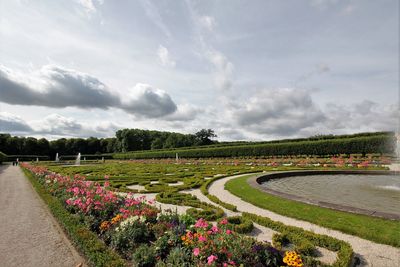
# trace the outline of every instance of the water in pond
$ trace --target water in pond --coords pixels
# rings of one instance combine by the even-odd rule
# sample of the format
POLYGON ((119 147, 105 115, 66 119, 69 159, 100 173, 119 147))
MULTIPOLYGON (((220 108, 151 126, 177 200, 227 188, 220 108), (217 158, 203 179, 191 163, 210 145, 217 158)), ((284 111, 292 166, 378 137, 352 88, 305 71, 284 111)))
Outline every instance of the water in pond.
POLYGON ((308 176, 298 176, 269 180, 262 185, 273 190, 307 198, 312 200, 329 202, 330 203, 383 212, 400 215, 400 175, 312 175, 308 176))

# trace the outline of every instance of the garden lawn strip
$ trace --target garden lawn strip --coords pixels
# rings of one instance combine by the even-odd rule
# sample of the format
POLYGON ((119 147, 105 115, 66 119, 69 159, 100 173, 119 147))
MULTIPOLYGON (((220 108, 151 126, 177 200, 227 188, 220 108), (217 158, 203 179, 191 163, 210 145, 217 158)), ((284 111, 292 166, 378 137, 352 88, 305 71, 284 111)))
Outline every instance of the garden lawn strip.
MULTIPOLYGON (((239 211, 249 211, 260 216, 269 218, 275 221, 281 222, 286 225, 290 225, 302 228, 309 231, 333 237, 350 243, 354 251, 364 265, 379 266, 400 266, 400 249, 387 245, 374 243, 374 242, 333 230, 322 227, 315 224, 280 215, 266 209, 266 201, 271 201, 266 194, 249 186, 247 182, 249 175, 245 176, 241 175, 228 177, 214 182, 209 188, 210 194, 217 195, 223 201, 236 205, 239 211), (228 189, 246 199, 244 200, 224 189, 226 185, 228 189), (265 204, 265 209, 258 207, 265 204), (226 184, 229 180, 238 179, 226 184)), ((366 218, 364 224, 369 225, 370 221, 366 218)), ((393 236, 398 235, 398 232, 393 231, 393 236)), ((394 225, 398 224, 400 227, 400 222, 393 222, 394 225)), ((337 211, 331 211, 333 216, 337 211)), ((340 223, 346 225, 346 220, 340 223)), ((311 206, 310 211, 315 207, 311 206)), ((332 221, 335 218, 331 216, 332 221)), ((284 208, 291 208, 289 207, 281 207, 284 208)), ((317 207, 315 208, 322 209, 317 207)))
POLYGON ((83 259, 75 250, 42 201, 37 195, 18 166, 2 165, 0 168, 0 209, 1 213, 0 220, 0 257, 1 261, 0 265, 9 267, 14 266, 74 266, 80 263, 84 263, 83 259))

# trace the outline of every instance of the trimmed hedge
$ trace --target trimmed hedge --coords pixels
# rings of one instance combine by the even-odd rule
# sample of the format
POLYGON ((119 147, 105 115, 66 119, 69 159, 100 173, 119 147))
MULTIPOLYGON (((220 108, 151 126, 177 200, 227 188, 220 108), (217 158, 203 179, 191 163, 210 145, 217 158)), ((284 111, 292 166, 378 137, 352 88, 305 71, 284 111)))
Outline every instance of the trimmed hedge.
POLYGON ((0 164, 3 162, 7 161, 8 158, 7 155, 1 152, 0 153, 0 164))
POLYGON ((166 192, 162 192, 156 195, 156 199, 158 202, 182 206, 189 206, 194 207, 187 210, 187 214, 188 214, 197 219, 202 218, 209 221, 214 221, 224 216, 224 211, 220 208, 204 202, 202 202, 195 196, 188 194, 181 193, 177 192, 170 191, 166 192))
MULTIPOLYGON (((226 218, 228 222, 227 226, 232 230, 236 231, 235 232, 244 234, 249 233, 253 230, 254 226, 252 221, 245 218, 241 216, 232 216, 230 217, 226 217, 226 218)), ((223 219, 220 219, 219 222, 223 219)))
MULTIPOLYGON (((304 239, 308 240, 312 245, 322 247, 327 249, 333 251, 337 252, 337 260, 330 266, 338 267, 347 267, 351 264, 353 257, 353 251, 350 244, 332 237, 324 235, 316 234, 298 227, 284 225, 283 223, 274 221, 268 218, 245 212, 243 212, 242 216, 254 222, 271 229, 281 233, 285 233, 290 242, 297 243, 304 239)), ((318 264, 321 266, 329 266, 319 262, 318 264)))
POLYGON ((44 160, 48 160, 49 158, 48 156, 38 155, 7 155, 8 161, 16 161, 16 159, 19 159, 19 161, 36 161, 38 159, 43 161, 44 160))
POLYGON ((350 154, 385 153, 392 154, 394 151, 393 144, 394 140, 392 135, 388 134, 379 134, 381 135, 362 136, 358 137, 325 139, 319 140, 295 141, 291 141, 276 143, 269 143, 261 144, 202 148, 190 149, 181 149, 157 151, 118 153, 114 154, 112 158, 119 159, 137 159, 160 158, 174 158, 177 152, 181 158, 201 158, 224 157, 246 157, 253 156, 257 157, 268 156, 291 155, 327 155, 350 154))
POLYGON ((110 249, 98 238, 96 234, 90 231, 79 219, 79 218, 69 213, 64 207, 61 201, 47 192, 30 171, 23 169, 23 171, 39 195, 47 205, 53 215, 57 220, 75 245, 82 253, 88 261, 87 263, 91 266, 118 267, 128 266, 127 262, 120 257, 120 256, 110 249))

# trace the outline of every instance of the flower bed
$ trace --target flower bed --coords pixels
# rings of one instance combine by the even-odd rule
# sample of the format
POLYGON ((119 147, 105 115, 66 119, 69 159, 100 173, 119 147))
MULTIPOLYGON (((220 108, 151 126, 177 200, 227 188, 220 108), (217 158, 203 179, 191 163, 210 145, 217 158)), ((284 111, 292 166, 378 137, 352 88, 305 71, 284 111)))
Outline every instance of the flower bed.
MULTIPOLYGON (((229 227, 228 220, 221 220, 218 225, 213 225, 201 218, 196 221, 190 215, 178 215, 174 213, 162 213, 144 198, 135 198, 132 193, 124 197, 109 190, 109 184, 107 178, 102 186, 98 183, 85 180, 84 176, 76 175, 71 177, 49 172, 46 168, 22 164, 35 187, 48 204, 71 238, 87 258, 90 265, 97 266, 118 266, 131 265, 130 261, 136 266, 284 266, 284 254, 267 243, 261 243, 252 238, 240 234, 234 231, 229 227)), ((290 258, 289 264, 294 259, 290 258)))

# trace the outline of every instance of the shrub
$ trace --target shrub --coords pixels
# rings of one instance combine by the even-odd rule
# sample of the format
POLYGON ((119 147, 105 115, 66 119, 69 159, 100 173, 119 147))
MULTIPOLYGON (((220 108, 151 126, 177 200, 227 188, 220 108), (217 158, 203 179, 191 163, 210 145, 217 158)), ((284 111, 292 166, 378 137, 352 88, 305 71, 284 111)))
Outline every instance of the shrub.
MULTIPOLYGON (((345 242, 329 236, 317 234, 310 232, 298 227, 291 226, 287 226, 282 223, 274 221, 268 218, 245 212, 241 215, 261 225, 282 233, 286 233, 287 238, 290 240, 295 240, 297 236, 307 240, 314 246, 317 246, 325 248, 329 250, 337 252, 337 260, 331 265, 337 267, 347 267, 351 264, 353 257, 353 251, 349 243, 345 242)), ((318 265, 323 265, 322 263, 318 262, 318 265)))
POLYGON ((236 231, 234 232, 243 233, 248 233, 252 231, 254 227, 253 222, 240 216, 230 216, 232 217, 227 217, 221 220, 220 218, 219 223, 220 225, 221 223, 221 221, 225 219, 227 223, 226 226, 230 229, 236 231))
POLYGON ((3 162, 7 161, 7 159, 8 159, 6 154, 5 154, 0 151, 0 164, 3 162))
POLYGON ((166 266, 170 267, 171 266, 192 267, 196 266, 197 265, 193 264, 192 253, 189 248, 179 247, 174 247, 170 252, 165 261, 166 262, 159 265, 157 263, 157 267, 166 266))
POLYGON ((135 267, 153 267, 156 263, 156 255, 153 247, 146 245, 140 245, 135 251, 132 256, 133 262, 135 267))
POLYGON ((153 238, 149 230, 145 224, 139 221, 135 221, 135 222, 127 224, 125 228, 116 228, 114 233, 111 239, 111 245, 114 249, 127 258, 129 258, 132 250, 136 247, 143 243, 146 243, 152 240, 153 238))

